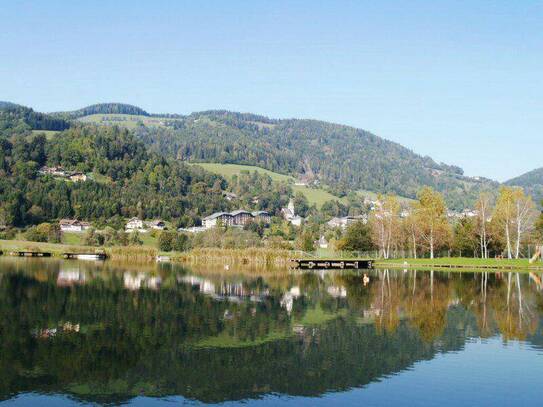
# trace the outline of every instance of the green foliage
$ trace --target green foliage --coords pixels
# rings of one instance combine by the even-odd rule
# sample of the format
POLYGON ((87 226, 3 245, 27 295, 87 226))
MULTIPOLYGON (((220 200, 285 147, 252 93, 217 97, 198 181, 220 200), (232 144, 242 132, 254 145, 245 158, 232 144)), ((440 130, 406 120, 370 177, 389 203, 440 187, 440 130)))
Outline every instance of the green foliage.
POLYGON ((348 227, 343 238, 339 240, 338 245, 338 250, 353 251, 368 251, 374 249, 374 245, 372 240, 370 227, 366 224, 365 225, 362 221, 358 221, 348 226, 348 227))
MULTIPOLYGON (((536 232, 537 238, 539 241, 539 242, 543 242, 543 211, 539 216, 536 222, 535 228, 536 232)), ((543 202, 542 205, 543 207, 543 202)))
POLYGON ((314 249, 314 245, 315 235, 308 230, 303 230, 300 234, 296 240, 295 244, 298 249, 304 251, 308 252, 312 252, 314 249))
POLYGON ((520 186, 524 188, 526 192, 533 196, 534 201, 541 203, 541 207, 543 207, 543 168, 539 168, 531 171, 520 176, 510 180, 506 182, 507 185, 514 186, 520 186))
POLYGON ((333 192, 342 196, 351 190, 368 190, 385 193, 393 192, 401 196, 414 198, 422 185, 429 185, 445 194, 450 207, 461 208, 474 202, 480 190, 496 184, 491 181, 464 177, 460 168, 437 163, 428 157, 422 157, 399 145, 362 130, 346 126, 311 120, 274 120, 259 116, 222 111, 211 111, 193 114, 174 124, 172 128, 159 128, 141 127, 135 130, 138 137, 155 151, 178 159, 204 162, 231 163, 253 165, 284 174, 290 174, 296 177, 303 176, 309 179, 318 179, 322 184, 332 186, 333 192))
POLYGON ((0 136, 6 136, 14 134, 25 135, 30 134, 32 130, 66 130, 70 125, 64 120, 55 118, 47 114, 35 112, 31 108, 3 102, 0 106, 0 136))
POLYGON ((459 220, 454 229, 452 248, 456 251, 460 257, 465 256, 474 256, 478 253, 479 247, 479 241, 477 233, 477 226, 475 218, 468 218, 466 217, 459 220))
POLYGON ((149 113, 139 107, 127 104, 117 103, 102 103, 88 106, 78 110, 70 112, 61 112, 52 114, 52 116, 59 117, 66 119, 75 119, 81 117, 97 114, 127 114, 134 115, 149 116, 149 113))
POLYGON ((42 134, 29 137, 0 138, 0 220, 8 225, 21 226, 64 218, 76 218, 96 221, 100 224, 109 224, 118 230, 126 217, 161 218, 168 220, 185 216, 194 224, 202 217, 213 212, 230 209, 222 194, 227 182, 219 176, 208 173, 200 168, 169 160, 147 152, 145 146, 136 140, 127 130, 113 127, 76 126, 48 141, 42 134), (91 180, 76 183, 37 174, 38 167, 46 164, 52 166, 61 166, 68 170, 75 170, 95 173, 112 181, 100 182, 91 180))
POLYGON ((29 228, 25 233, 25 238, 30 241, 41 242, 60 243, 61 238, 61 234, 59 224, 42 223, 40 224, 29 228))
POLYGON ((172 232, 164 230, 160 232, 160 234, 158 238, 158 247, 160 251, 163 251, 168 252, 172 250, 173 246, 173 241, 175 236, 174 232, 172 232))
POLYGON ((135 245, 135 246, 139 245, 143 245, 143 241, 141 240, 139 231, 135 230, 136 231, 131 232, 129 237, 128 242, 131 245, 135 245))

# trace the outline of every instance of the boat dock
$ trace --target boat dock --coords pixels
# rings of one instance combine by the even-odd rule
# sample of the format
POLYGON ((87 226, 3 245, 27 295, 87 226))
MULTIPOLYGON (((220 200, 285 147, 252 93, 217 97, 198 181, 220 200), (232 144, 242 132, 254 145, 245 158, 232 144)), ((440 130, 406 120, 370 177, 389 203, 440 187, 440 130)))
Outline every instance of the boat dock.
POLYGON ((62 257, 66 259, 91 260, 105 260, 108 256, 104 253, 64 253, 63 252, 62 257))
POLYGON ((291 268, 302 270, 348 270, 369 269, 373 269, 373 260, 365 259, 339 260, 321 259, 292 259, 293 267, 291 268))
POLYGON ((51 257, 52 254, 49 252, 44 252, 24 251, 14 251, 10 252, 11 257, 12 256, 25 257, 51 257))

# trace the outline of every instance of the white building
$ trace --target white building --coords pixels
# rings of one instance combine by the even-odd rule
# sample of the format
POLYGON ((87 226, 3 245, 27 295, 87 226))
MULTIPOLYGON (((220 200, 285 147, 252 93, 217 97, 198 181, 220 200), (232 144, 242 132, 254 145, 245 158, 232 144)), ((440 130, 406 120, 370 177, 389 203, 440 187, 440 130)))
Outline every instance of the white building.
POLYGON ((91 227, 90 223, 82 221, 69 219, 62 219, 59 221, 60 229, 63 232, 82 232, 89 229, 91 227))
POLYGON ((357 216, 335 217, 326 223, 329 227, 334 228, 341 227, 339 228, 345 229, 350 225, 356 222, 360 221, 366 224, 368 220, 367 215, 357 215, 357 216))
POLYGON ((287 207, 281 209, 281 212, 285 220, 289 221, 289 222, 295 226, 301 226, 303 219, 302 217, 296 215, 295 212, 294 203, 292 199, 289 202, 287 207))
POLYGON ((126 231, 128 232, 132 232, 137 230, 139 232, 146 232, 146 229, 144 229, 144 222, 138 218, 136 217, 132 217, 127 223, 125 227, 126 231))
POLYGON ((231 226, 242 227, 249 223, 254 221, 269 224, 271 220, 271 216, 266 211, 260 211, 250 212, 243 210, 237 210, 231 213, 225 212, 217 212, 203 219, 203 226, 207 229, 215 227, 219 224, 226 226, 231 226))

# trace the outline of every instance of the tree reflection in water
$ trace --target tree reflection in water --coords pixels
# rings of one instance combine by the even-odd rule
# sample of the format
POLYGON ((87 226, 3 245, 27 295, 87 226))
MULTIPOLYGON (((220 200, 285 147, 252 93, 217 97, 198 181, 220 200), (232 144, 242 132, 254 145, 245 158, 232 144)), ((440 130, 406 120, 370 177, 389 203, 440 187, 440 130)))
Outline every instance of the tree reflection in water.
POLYGON ((84 401, 119 402, 139 395, 156 396, 178 395, 204 401, 236 400, 259 397, 269 393, 314 396, 361 386, 412 366, 416 361, 432 359, 437 353, 461 350, 467 339, 500 335, 505 340, 523 340, 537 347, 543 346, 540 323, 542 311, 541 275, 515 273, 445 273, 441 272, 376 270, 369 273, 370 283, 365 287, 361 275, 353 273, 266 274, 262 277, 226 276, 207 270, 200 273, 172 265, 137 265, 5 258, 0 260, 0 398, 7 399, 21 392, 48 392, 63 393, 84 401))

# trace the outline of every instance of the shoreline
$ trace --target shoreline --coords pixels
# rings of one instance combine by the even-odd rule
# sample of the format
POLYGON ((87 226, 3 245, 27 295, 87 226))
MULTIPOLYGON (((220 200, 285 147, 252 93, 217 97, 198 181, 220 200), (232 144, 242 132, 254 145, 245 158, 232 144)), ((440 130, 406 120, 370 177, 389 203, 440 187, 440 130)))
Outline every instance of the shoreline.
MULTIPOLYGON (((52 257, 62 258, 65 253, 105 253, 109 259, 116 260, 142 262, 155 262, 158 255, 168 257, 169 261, 189 265, 209 265, 216 266, 223 265, 227 271, 229 265, 279 269, 289 269, 291 260, 300 257, 300 252, 296 251, 258 247, 243 249, 198 248, 185 252, 161 252, 156 248, 147 245, 137 246, 122 246, 100 247, 54 243, 36 242, 17 240, 0 240, 0 252, 5 256, 10 256, 10 252, 25 251, 45 252, 50 253, 52 257)), ((377 259, 373 261, 374 268, 381 269, 388 268, 393 269, 459 271, 490 271, 497 272, 509 270, 522 271, 543 271, 543 262, 529 263, 527 259, 500 259, 446 258, 424 259, 377 259)))

